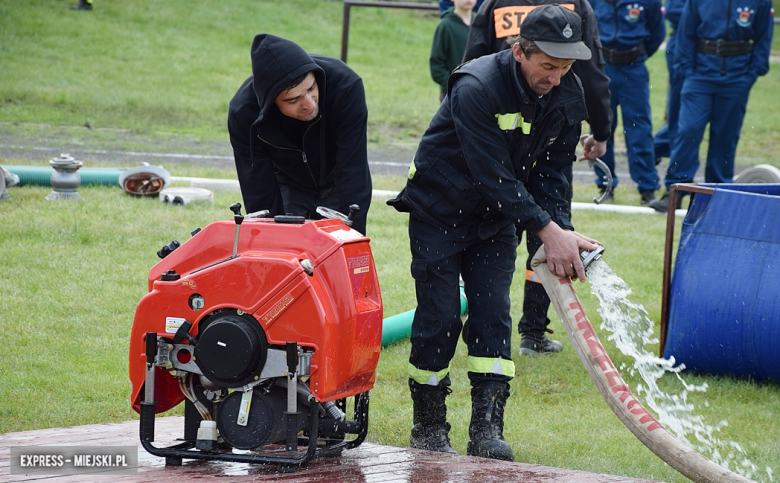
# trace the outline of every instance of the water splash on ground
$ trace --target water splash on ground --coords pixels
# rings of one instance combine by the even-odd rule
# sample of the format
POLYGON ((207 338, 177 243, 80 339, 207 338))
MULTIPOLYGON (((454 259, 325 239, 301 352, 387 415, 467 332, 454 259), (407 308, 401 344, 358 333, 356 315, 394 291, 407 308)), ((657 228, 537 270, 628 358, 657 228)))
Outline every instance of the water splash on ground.
MULTIPOLYGON (((685 365, 675 366, 675 360, 659 358, 645 349, 645 344, 658 344, 658 339, 653 337, 654 324, 643 307, 628 301, 631 290, 625 282, 613 272, 603 260, 597 260, 590 265, 587 272, 591 285, 591 291, 600 301, 601 328, 609 331, 608 340, 614 341, 619 350, 634 361, 632 365, 622 364, 620 370, 634 376, 639 375, 643 382, 637 385, 634 392, 643 399, 647 407, 654 411, 659 421, 680 440, 712 461, 721 466, 748 478, 754 478, 763 472, 745 456, 746 452, 738 443, 721 439, 717 435, 718 431, 729 423, 724 420, 714 425, 706 422, 702 416, 696 414, 694 405, 687 400, 690 392, 706 392, 708 384, 695 385, 687 383, 680 374, 685 365), (683 387, 679 392, 670 394, 659 388, 658 381, 667 373, 674 374, 683 387)), ((771 468, 765 468, 769 479, 760 481, 774 481, 771 468)))

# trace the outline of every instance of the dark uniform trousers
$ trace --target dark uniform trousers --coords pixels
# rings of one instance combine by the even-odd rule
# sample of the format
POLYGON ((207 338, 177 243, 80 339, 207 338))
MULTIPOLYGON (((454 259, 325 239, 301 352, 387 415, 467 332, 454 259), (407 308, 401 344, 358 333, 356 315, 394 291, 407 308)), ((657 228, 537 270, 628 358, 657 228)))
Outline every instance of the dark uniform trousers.
MULTIPOLYGON (((547 315, 550 307, 551 301, 541 282, 535 276, 531 279, 526 278, 524 285, 523 314, 518 324, 518 332, 524 337, 540 342, 542 341, 550 321, 547 315)), ((526 231, 526 244, 528 255, 526 262, 526 273, 532 273, 531 262, 536 252, 543 244, 540 238, 526 231)), ((569 183, 566 198, 569 204, 569 212, 571 212, 571 203, 573 195, 572 183, 573 177, 573 165, 568 165, 564 170, 564 174, 569 183)), ((522 227, 518 227, 518 237, 522 236, 522 227)))
MULTIPOLYGON (((510 312, 509 290, 512 282, 518 241, 513 223, 507 224, 495 234, 484 239, 480 238, 477 224, 465 235, 430 224, 412 212, 410 216, 409 229, 412 257, 412 275, 415 281, 418 304, 413 320, 411 336, 412 348, 409 363, 419 370, 437 372, 447 369, 454 354, 463 325, 460 316, 461 306, 459 284, 459 275, 463 278, 468 307, 469 329, 466 336, 469 358, 474 360, 501 359, 511 361, 511 343, 512 323, 510 312)), ((508 381, 512 378, 497 371, 468 372, 473 385, 484 379, 508 381)), ((438 380, 449 382, 449 378, 442 377, 438 380)))

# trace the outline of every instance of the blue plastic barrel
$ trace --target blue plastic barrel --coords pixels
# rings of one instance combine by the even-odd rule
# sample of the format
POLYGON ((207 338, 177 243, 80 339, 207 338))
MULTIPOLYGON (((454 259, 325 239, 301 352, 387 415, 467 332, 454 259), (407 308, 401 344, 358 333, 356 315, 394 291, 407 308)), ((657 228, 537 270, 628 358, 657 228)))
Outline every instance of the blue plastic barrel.
POLYGON ((683 224, 671 285, 666 339, 663 351, 665 359, 671 356, 694 372, 733 376, 761 381, 780 381, 780 185, 756 184, 713 184, 704 186, 715 188, 713 195, 696 194, 683 224))

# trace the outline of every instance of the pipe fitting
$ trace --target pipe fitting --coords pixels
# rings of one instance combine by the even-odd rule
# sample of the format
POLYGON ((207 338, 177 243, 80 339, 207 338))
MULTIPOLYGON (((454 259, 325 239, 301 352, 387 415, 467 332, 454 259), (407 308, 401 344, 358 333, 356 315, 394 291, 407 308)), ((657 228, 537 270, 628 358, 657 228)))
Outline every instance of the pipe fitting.
POLYGON ((604 249, 601 245, 598 248, 592 251, 583 250, 580 254, 581 260, 582 258, 584 268, 587 269, 593 261, 601 259, 604 249))

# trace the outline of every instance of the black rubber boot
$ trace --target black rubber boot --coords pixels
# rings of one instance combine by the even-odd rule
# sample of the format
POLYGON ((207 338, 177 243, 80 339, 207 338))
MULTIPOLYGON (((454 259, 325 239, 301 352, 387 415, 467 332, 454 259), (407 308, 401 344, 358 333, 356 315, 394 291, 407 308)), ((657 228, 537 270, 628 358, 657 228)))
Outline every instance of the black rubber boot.
POLYGON ((639 190, 639 191, 641 198, 640 204, 643 205, 649 205, 650 203, 651 202, 656 200, 655 194, 655 190, 639 190))
POLYGON ((509 383, 498 381, 483 381, 472 388, 472 415, 469 430, 470 440, 467 447, 467 455, 510 461, 514 461, 513 452, 509 444, 504 441, 503 434, 503 418, 506 401, 509 396, 509 383))
MULTIPOLYGON (((658 200, 654 200, 648 203, 648 206, 652 208, 661 213, 667 213, 669 208, 669 193, 667 192, 658 200)), ((676 209, 681 209, 684 193, 678 193, 676 205, 676 209)))
POLYGON ((528 356, 535 357, 562 352, 564 349, 563 345, 560 341, 548 339, 544 334, 541 339, 528 337, 522 337, 519 352, 523 356, 528 356))
POLYGON ((553 333, 548 328, 550 320, 547 316, 551 302, 549 296, 541 283, 527 280, 524 286, 523 315, 518 324, 518 330, 521 336, 520 355, 531 356, 560 353, 563 349, 563 344, 556 340, 547 339, 546 332, 553 333))
POLYGON ((92 10, 92 4, 88 2, 85 0, 80 0, 78 4, 71 6, 72 11, 73 10, 92 10))
POLYGON ((451 446, 448 436, 450 425, 445 421, 447 412, 445 398, 452 392, 448 386, 431 386, 418 383, 410 379, 409 383, 413 405, 413 424, 410 437, 410 447, 420 449, 457 454, 451 446))

